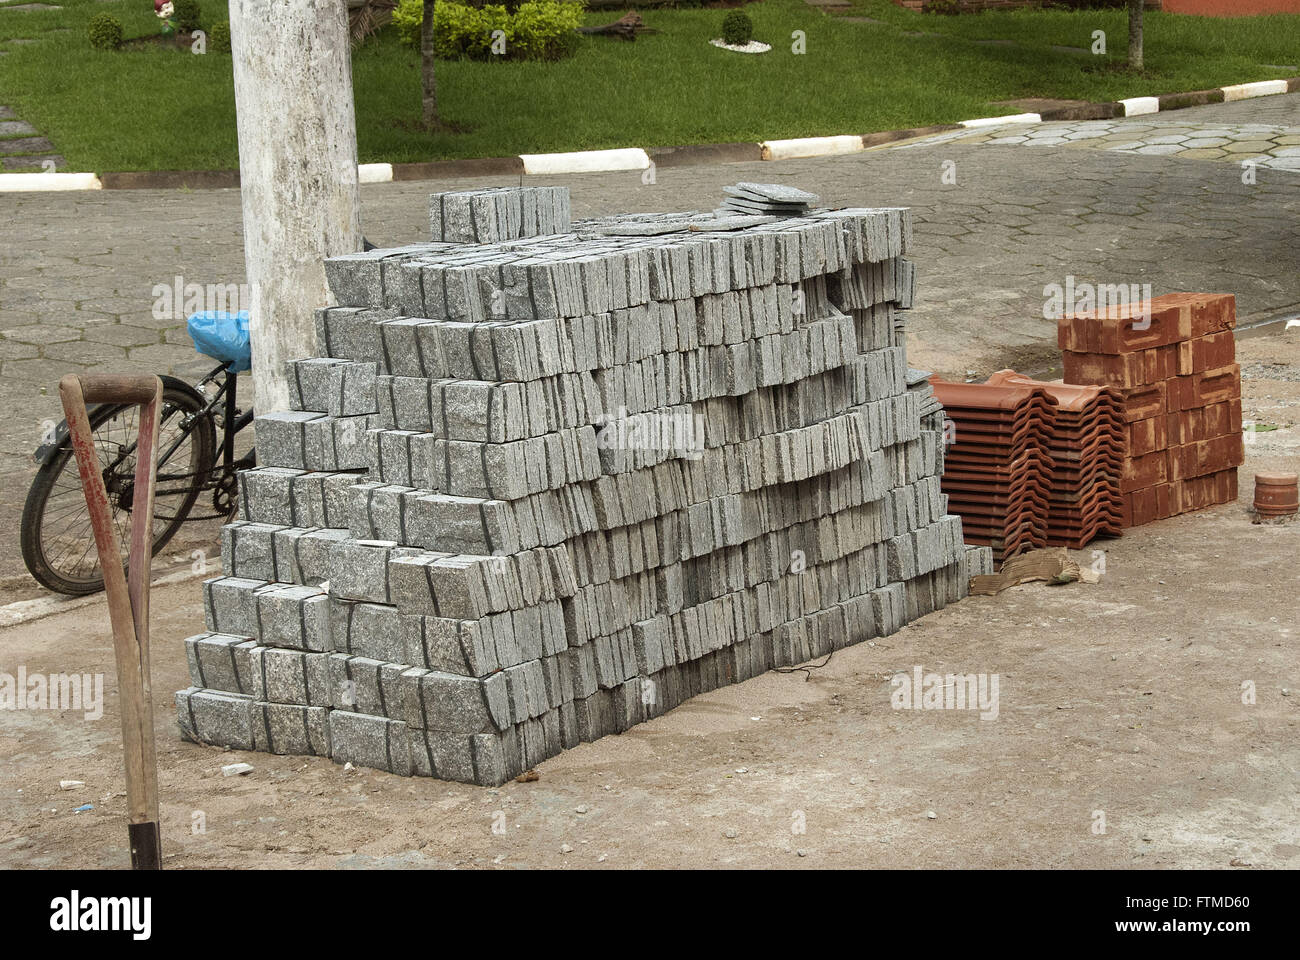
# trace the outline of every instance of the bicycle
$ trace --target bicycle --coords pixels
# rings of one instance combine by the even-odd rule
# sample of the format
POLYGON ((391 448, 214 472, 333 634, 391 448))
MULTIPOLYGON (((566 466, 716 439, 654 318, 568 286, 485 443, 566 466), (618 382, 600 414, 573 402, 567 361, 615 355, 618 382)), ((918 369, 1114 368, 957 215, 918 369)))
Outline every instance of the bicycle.
MULTIPOLYGON (((255 448, 236 459, 235 436, 253 421, 253 410, 241 411, 237 406, 236 375, 249 366, 246 314, 194 314, 186 323, 199 351, 222 362, 192 386, 174 377, 162 376, 163 392, 159 421, 153 551, 154 556, 176 535, 182 523, 214 519, 233 520, 238 508, 237 474, 256 465, 255 448), (190 515, 201 495, 212 491, 212 514, 190 515), (230 342, 216 343, 196 327, 196 321, 211 324, 230 342), (209 385, 220 383, 210 397, 205 394, 209 385), (220 449, 217 445, 217 428, 221 429, 220 449)), ((61 422, 33 455, 41 465, 26 498, 21 523, 21 550, 26 567, 35 579, 48 589, 74 597, 99 592, 104 585, 77 466, 66 422, 61 422)), ((134 404, 100 404, 87 411, 124 557, 128 553, 138 410, 134 404)))

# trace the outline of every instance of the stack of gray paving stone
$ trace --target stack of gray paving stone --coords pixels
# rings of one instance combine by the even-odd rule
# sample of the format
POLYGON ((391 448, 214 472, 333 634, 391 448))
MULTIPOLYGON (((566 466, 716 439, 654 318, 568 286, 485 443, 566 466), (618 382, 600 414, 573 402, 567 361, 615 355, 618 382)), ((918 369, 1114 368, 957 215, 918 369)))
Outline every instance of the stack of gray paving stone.
POLYGON ((968 548, 940 490, 943 415, 908 376, 900 313, 912 298, 911 221, 907 209, 819 210, 711 231, 712 213, 569 223, 567 192, 549 187, 435 196, 432 243, 332 258, 325 266, 338 305, 318 311, 318 355, 293 364, 293 410, 260 415, 256 422, 259 467, 242 475, 240 520, 223 528, 223 575, 204 584, 207 631, 186 641, 193 686, 176 695, 182 733, 195 741, 282 754, 313 754, 399 773, 497 785, 568 747, 627 729, 703 692, 898 630, 904 623, 965 596, 970 575, 993 570, 987 548, 968 548))

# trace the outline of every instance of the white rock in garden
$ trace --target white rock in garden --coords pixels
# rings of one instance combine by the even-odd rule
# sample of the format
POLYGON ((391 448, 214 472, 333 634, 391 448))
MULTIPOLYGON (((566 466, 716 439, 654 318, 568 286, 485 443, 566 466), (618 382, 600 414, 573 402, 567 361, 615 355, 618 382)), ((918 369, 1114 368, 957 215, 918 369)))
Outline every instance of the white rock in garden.
POLYGON ((711 45, 739 53, 754 54, 765 53, 771 50, 771 45, 756 40, 752 40, 745 44, 741 45, 734 45, 728 44, 720 38, 716 38, 709 41, 711 45))

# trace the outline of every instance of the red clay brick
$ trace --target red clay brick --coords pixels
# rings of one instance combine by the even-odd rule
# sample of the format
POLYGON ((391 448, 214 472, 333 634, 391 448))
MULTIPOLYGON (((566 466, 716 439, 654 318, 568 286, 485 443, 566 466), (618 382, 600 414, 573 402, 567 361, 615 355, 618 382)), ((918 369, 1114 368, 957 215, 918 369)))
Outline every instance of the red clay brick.
POLYGON ((1165 450, 1160 450, 1141 457, 1126 459, 1121 476, 1121 491, 1125 492, 1137 490, 1167 481, 1168 475, 1168 464, 1165 450))
POLYGON ((1178 343, 1178 375, 1185 375, 1223 368, 1232 364, 1235 359, 1235 337, 1230 330, 1178 343))
POLYGON ((1230 294, 1211 294, 1203 293, 1174 295, 1188 298, 1192 306, 1191 335, 1196 338, 1204 337, 1225 330, 1235 329, 1236 324, 1235 305, 1235 296, 1230 294))
POLYGON ((1233 364, 1227 367, 1171 378, 1166 385, 1166 408, 1170 411, 1179 411, 1204 407, 1215 403, 1241 399, 1240 366, 1233 364))
POLYGON ((1242 409, 1240 400, 1236 399, 1208 405, 1195 412, 1199 415, 1199 432, 1192 440, 1206 440, 1228 435, 1240 435, 1242 431, 1242 409))
POLYGON ((1081 353, 1070 351, 1063 351, 1064 380, 1068 383, 1108 385, 1126 389, 1149 385, 1177 376, 1178 364, 1178 346, 1171 344, 1124 354, 1081 353))
POLYGON ((1211 334, 1189 341, 1192 347, 1192 372, 1197 373, 1229 367, 1235 362, 1235 335, 1230 329, 1217 333, 1211 334))
POLYGON ((1229 468, 1240 466, 1244 461, 1244 447, 1241 435, 1227 435, 1169 448, 1167 477, 1171 480, 1180 480, 1214 474, 1229 468))
POLYGON ((1162 297, 1151 301, 1110 308, 1104 311, 1084 311, 1063 317, 1058 323, 1058 344, 1064 350, 1115 355, 1176 343, 1192 336, 1191 304, 1163 304, 1162 297), (1143 315, 1149 307, 1150 317, 1143 315))
POLYGON ((1156 488, 1152 486, 1130 492, 1123 495, 1123 521, 1126 527, 1139 526, 1154 521, 1158 516, 1156 488))
POLYGON ((1161 483, 1154 486, 1156 498, 1156 515, 1158 519, 1166 519, 1177 515, 1182 512, 1181 484, 1173 483, 1161 483))
POLYGON ((1238 472, 1235 468, 1182 481, 1184 490, 1184 509, 1189 511, 1203 509, 1211 505, 1236 502, 1238 495, 1238 472))
POLYGON ((1228 435, 1238 434, 1242 432, 1241 400, 1231 400, 1191 409, 1167 414, 1165 420, 1167 426, 1168 446, 1176 446, 1228 435))
POLYGON ((1127 424, 1125 429, 1128 443, 1128 458, 1140 457, 1155 451, 1162 450, 1168 446, 1167 425, 1167 416, 1163 415, 1127 424))
POLYGON ((1120 354, 1193 339, 1235 327, 1235 298, 1228 294, 1194 293, 1171 293, 1154 298, 1150 301, 1102 311, 1085 311, 1065 316, 1058 321, 1058 344, 1062 350, 1091 353, 1120 354), (1149 323, 1143 314, 1149 310, 1149 323))
POLYGON ((1158 382, 1124 390, 1123 416, 1125 421, 1129 423, 1161 415, 1166 412, 1166 381, 1162 380, 1158 382))
POLYGON ((1222 503, 1236 502, 1239 495, 1238 484, 1239 480, 1237 467, 1216 474, 1217 502, 1222 503))

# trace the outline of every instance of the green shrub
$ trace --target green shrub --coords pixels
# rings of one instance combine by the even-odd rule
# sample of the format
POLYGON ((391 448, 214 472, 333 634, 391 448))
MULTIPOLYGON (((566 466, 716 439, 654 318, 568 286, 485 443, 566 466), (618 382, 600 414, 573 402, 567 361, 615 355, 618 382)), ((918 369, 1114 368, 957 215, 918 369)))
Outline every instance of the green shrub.
POLYGON ((557 59, 571 55, 577 47, 578 41, 577 27, 581 26, 582 4, 569 2, 542 2, 538 0, 529 0, 521 4, 513 17, 514 47, 519 56, 529 60, 557 59))
MULTIPOLYGON (((551 60, 570 55, 579 41, 575 29, 581 25, 582 3, 559 0, 523 0, 513 14, 502 5, 488 4, 478 7, 451 0, 438 0, 433 38, 436 57, 443 59, 495 59, 551 60), (493 54, 493 34, 499 30, 505 43, 505 54, 493 54)), ((423 9, 422 0, 400 0, 392 19, 402 41, 416 48, 420 46, 423 9)))
POLYGON ((98 50, 117 50, 123 42, 123 29, 119 21, 108 13, 101 13, 96 15, 89 21, 88 30, 89 40, 92 47, 98 50))
POLYGON ((172 19, 177 29, 190 34, 201 27, 201 12, 198 0, 173 0, 173 14, 172 19))
POLYGON ((227 53, 231 52, 231 40, 230 25, 228 21, 217 21, 208 30, 208 49, 214 52, 227 53))
POLYGON ((740 10, 733 10, 724 17, 722 24, 722 38, 727 45, 742 46, 747 44, 753 39, 753 24, 749 16, 740 10))

